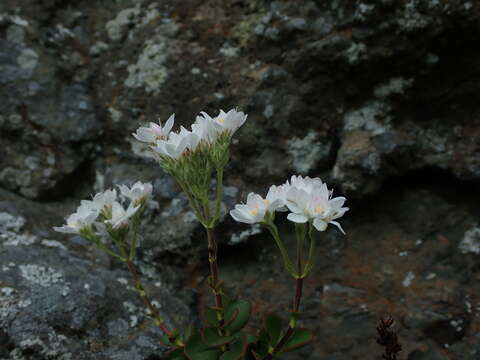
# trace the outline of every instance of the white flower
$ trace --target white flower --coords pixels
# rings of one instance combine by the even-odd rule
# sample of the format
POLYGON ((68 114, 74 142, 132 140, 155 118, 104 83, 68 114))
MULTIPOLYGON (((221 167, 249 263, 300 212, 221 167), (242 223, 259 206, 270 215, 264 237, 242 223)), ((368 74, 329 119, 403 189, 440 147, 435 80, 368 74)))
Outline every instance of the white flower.
POLYGON ((152 192, 152 188, 153 188, 151 183, 143 183, 138 181, 130 188, 125 185, 120 185, 118 186, 123 196, 131 200, 132 203, 138 203, 143 201, 151 196, 152 192))
POLYGON ((298 223, 305 223, 313 219, 313 226, 319 231, 325 231, 329 223, 338 227, 342 233, 345 233, 339 223, 334 220, 339 218, 345 214, 349 209, 343 206, 346 200, 344 197, 340 197, 332 198, 332 191, 329 191, 326 185, 318 178, 313 179, 308 177, 304 178, 300 177, 292 176, 290 183, 290 188, 287 192, 286 197, 286 204, 291 213, 286 217, 291 221, 298 223))
POLYGON ((98 193, 94 196, 92 201, 86 200, 82 200, 81 203, 82 205, 91 206, 91 207, 100 211, 104 210, 106 208, 110 208, 112 205, 117 199, 117 193, 115 189, 109 189, 105 191, 98 193))
POLYGON ((83 230, 89 229, 98 216, 98 211, 90 206, 82 204, 78 207, 76 212, 70 215, 66 220, 66 225, 59 227, 54 227, 53 229, 58 232, 64 233, 79 234, 83 230))
POLYGON ((170 133, 168 140, 157 140, 156 145, 151 147, 157 154, 177 159, 188 150, 193 152, 197 147, 201 139, 198 135, 182 127, 179 133, 170 133))
POLYGON ((132 202, 126 211, 123 206, 116 201, 112 204, 112 215, 111 219, 105 221, 105 223, 111 224, 113 229, 117 229, 124 225, 128 225, 129 220, 136 212, 140 206, 134 206, 132 202))
POLYGON ((174 113, 168 119, 164 126, 162 128, 161 122, 158 124, 151 122, 149 123, 149 127, 141 127, 137 129, 136 133, 131 134, 139 141, 149 143, 154 143, 159 140, 167 139, 172 128, 174 124, 174 113))
POLYGON ((214 121, 207 115, 207 117, 197 116, 195 121, 192 125, 192 132, 199 136, 201 140, 202 140, 210 144, 216 140, 218 136, 218 132, 214 124, 214 121))
POLYGON ((242 112, 238 112, 236 109, 232 109, 225 113, 222 109, 220 112, 215 118, 210 117, 207 113, 201 111, 201 116, 197 117, 196 123, 203 124, 206 130, 205 131, 208 135, 207 139, 212 143, 212 137, 215 138, 219 134, 227 130, 232 136, 246 121, 247 115, 242 112))
POLYGON ((267 195, 267 199, 263 199, 260 195, 253 193, 249 193, 247 197, 247 204, 236 204, 235 209, 230 211, 230 214, 236 221, 251 224, 263 222, 267 212, 273 212, 282 205, 282 201, 272 195, 271 195, 269 200, 267 195))
POLYGON ((290 188, 290 184, 288 182, 279 186, 273 185, 270 187, 266 197, 266 201, 270 204, 270 211, 287 211, 286 202, 286 197, 287 193, 290 188), (276 206, 272 208, 272 204, 276 206))

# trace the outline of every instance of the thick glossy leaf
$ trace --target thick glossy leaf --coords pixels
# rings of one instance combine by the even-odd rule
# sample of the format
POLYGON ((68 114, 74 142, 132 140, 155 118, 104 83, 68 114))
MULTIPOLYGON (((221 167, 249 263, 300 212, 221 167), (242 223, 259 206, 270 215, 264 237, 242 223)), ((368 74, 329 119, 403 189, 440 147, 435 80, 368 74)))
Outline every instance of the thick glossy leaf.
POLYGON ((266 317, 265 322, 265 328, 269 336, 269 340, 270 346, 275 347, 275 346, 278 342, 280 337, 283 325, 282 320, 281 318, 273 314, 270 314, 266 317))
POLYGON ((204 343, 208 345, 208 346, 215 347, 221 346, 229 343, 236 339, 235 338, 234 336, 220 336, 218 333, 216 328, 206 328, 203 332, 203 337, 204 343))
POLYGON ((208 307, 210 308, 205 308, 204 315, 206 322, 209 326, 216 327, 218 327, 219 326, 219 322, 217 316, 217 311, 219 311, 214 309, 214 308, 208 307))
POLYGON ((237 341, 230 345, 230 346, 229 350, 224 353, 220 356, 219 360, 238 360, 242 358, 245 352, 246 346, 246 344, 244 340, 237 340, 237 341))
POLYGON ((205 351, 209 348, 202 340, 202 338, 199 333, 195 332, 194 332, 190 338, 187 341, 185 345, 185 354, 190 358, 194 355, 205 351))
POLYGON ((231 333, 237 332, 245 326, 249 319, 251 310, 251 306, 249 302, 244 300, 236 300, 230 302, 225 312, 226 323, 225 328, 231 333))
POLYGON ((188 355, 189 360, 218 360, 219 356, 223 353, 222 352, 221 350, 208 350, 206 351, 194 353, 192 355, 188 355))
POLYGON ((307 329, 301 328, 297 328, 292 335, 287 341, 280 351, 284 352, 288 352, 306 345, 312 341, 313 337, 313 335, 311 331, 307 329))

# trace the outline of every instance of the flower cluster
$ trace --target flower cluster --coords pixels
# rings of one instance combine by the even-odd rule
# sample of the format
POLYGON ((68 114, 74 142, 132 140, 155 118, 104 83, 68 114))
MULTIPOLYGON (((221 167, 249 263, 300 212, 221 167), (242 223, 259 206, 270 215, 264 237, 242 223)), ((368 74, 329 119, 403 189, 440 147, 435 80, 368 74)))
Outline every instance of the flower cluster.
POLYGON ((114 232, 129 226, 130 219, 137 214, 142 209, 145 202, 151 195, 152 191, 152 184, 137 182, 130 188, 124 185, 119 186, 121 198, 115 189, 110 189, 95 195, 92 200, 82 200, 75 213, 71 214, 66 220, 66 224, 60 227, 54 227, 55 231, 66 233, 85 235, 96 233, 114 232), (128 198, 129 204, 125 208, 124 203, 128 198))
POLYGON ((212 145, 223 136, 231 137, 236 130, 246 121, 247 115, 234 109, 227 112, 222 111, 214 118, 210 117, 207 113, 203 112, 198 116, 192 125, 191 130, 181 127, 179 132, 175 132, 171 131, 174 123, 174 115, 170 116, 165 125, 150 123, 148 127, 140 127, 133 135, 137 140, 147 143, 156 155, 173 159, 179 159, 183 154, 194 151, 202 144, 212 145))
POLYGON ((236 221, 251 224, 265 222, 268 214, 272 215, 276 211, 290 211, 287 217, 288 220, 297 223, 306 223, 311 221, 313 226, 319 231, 325 231, 329 223, 336 226, 344 233, 340 224, 335 220, 344 215, 349 209, 343 206, 346 200, 344 197, 332 197, 334 191, 328 190, 327 185, 318 178, 303 177, 293 175, 291 179, 284 184, 279 186, 271 186, 264 200, 259 194, 251 193, 248 195, 246 204, 237 204, 230 214, 236 221))

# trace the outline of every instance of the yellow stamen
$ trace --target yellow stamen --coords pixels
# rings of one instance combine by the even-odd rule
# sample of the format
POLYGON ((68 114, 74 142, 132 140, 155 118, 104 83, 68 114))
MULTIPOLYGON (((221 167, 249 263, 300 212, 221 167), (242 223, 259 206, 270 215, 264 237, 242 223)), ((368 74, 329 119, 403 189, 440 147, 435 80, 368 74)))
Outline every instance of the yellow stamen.
POLYGON ((223 118, 219 118, 217 121, 221 123, 224 123, 225 121, 225 119, 223 118))
POLYGON ((314 211, 316 212, 314 213, 323 213, 323 208, 320 206, 316 206, 318 207, 315 207, 314 211))
POLYGON ((250 214, 254 216, 256 216, 258 214, 259 210, 257 208, 253 208, 255 209, 250 210, 250 214))

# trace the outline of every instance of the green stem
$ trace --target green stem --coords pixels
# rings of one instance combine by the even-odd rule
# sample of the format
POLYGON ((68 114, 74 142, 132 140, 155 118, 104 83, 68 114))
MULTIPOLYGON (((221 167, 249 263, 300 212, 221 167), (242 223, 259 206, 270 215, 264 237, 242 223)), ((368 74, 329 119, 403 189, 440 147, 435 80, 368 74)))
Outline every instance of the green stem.
POLYGON ((272 223, 268 223, 264 224, 268 230, 269 230, 277 245, 281 253, 285 266, 291 275, 295 278, 301 277, 300 276, 300 274, 295 271, 294 266, 288 254, 288 252, 280 238, 277 227, 272 223))
POLYGON ((309 274, 313 268, 315 261, 315 255, 314 257, 316 241, 314 234, 313 236, 313 227, 310 221, 309 226, 308 235, 310 243, 308 259, 307 258, 307 263, 305 267, 304 271, 301 276, 304 278, 309 275, 309 274))
POLYGON ((124 258, 120 255, 116 253, 112 250, 108 248, 105 244, 102 243, 100 238, 99 238, 95 235, 92 234, 91 236, 87 237, 87 239, 94 243, 97 247, 104 251, 111 256, 121 261, 125 261, 125 258, 124 258))
MULTIPOLYGON (((302 294, 304 279, 302 275, 295 279, 295 292, 293 300, 293 308, 291 318, 287 330, 272 351, 267 354, 262 360, 272 360, 275 354, 281 351, 281 350, 293 334, 296 328, 297 324, 297 317, 299 312, 302 294)), ((296 224, 297 246, 297 274, 302 274, 302 268, 303 246, 304 240, 306 233, 305 224, 296 224)))

